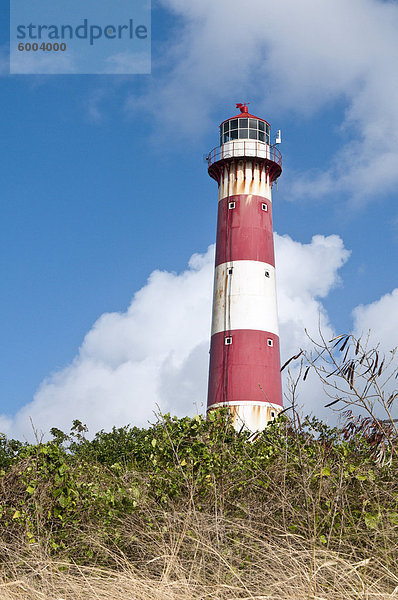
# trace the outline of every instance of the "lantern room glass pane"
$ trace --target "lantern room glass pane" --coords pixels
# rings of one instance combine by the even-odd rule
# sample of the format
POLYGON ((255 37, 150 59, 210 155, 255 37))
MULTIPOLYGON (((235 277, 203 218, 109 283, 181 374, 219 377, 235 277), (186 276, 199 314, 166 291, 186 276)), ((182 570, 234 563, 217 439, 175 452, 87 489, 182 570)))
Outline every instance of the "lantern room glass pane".
POLYGON ((259 141, 264 142, 265 142, 265 133, 261 131, 257 132, 259 133, 259 141))
POLYGON ((249 132, 249 138, 257 140, 258 138, 258 131, 256 130, 250 129, 249 132))
POLYGON ((258 127, 260 131, 265 131, 265 123, 262 121, 258 121, 258 127))
POLYGON ((230 139, 233 140, 238 139, 238 130, 232 130, 230 134, 230 139))
POLYGON ((239 128, 247 128, 248 126, 248 119, 246 118, 244 119, 239 119, 239 128))
POLYGON ((234 119, 230 121, 231 127, 231 129, 237 129, 238 127, 238 119, 234 119))
POLYGON ((248 129, 239 129, 239 138, 247 139, 248 137, 248 129))
POLYGON ((227 122, 223 124, 223 133, 228 133, 229 131, 229 122, 227 122))
POLYGON ((257 127, 258 121, 255 119, 249 119, 249 128, 253 129, 257 129, 257 127))

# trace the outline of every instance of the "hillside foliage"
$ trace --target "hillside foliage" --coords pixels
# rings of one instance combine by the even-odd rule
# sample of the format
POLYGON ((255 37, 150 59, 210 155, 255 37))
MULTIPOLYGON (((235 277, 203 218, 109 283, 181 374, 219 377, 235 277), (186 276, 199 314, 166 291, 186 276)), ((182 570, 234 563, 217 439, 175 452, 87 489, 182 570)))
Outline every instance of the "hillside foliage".
POLYGON ((110 566, 119 555, 152 577, 161 577, 168 562, 161 549, 177 542, 176 561, 194 565, 207 578, 208 561, 198 559, 205 550, 198 542, 198 532, 207 531, 207 537, 217 549, 217 561, 226 561, 234 573, 247 574, 257 562, 259 549, 263 543, 299 544, 309 550, 328 551, 357 563, 364 561, 369 576, 379 577, 378 570, 382 563, 387 586, 394 586, 398 556, 398 463, 394 455, 387 465, 375 462, 372 444, 357 432, 348 436, 313 419, 296 424, 283 416, 251 442, 246 434, 235 432, 226 413, 217 413, 207 421, 200 416, 179 419, 166 415, 150 428, 123 427, 97 433, 92 440, 85 439, 85 426, 76 420, 69 435, 57 429, 52 430, 53 439, 48 443, 25 444, 1 437, 0 462, 2 559, 6 565, 10 549, 25 547, 28 554, 36 550, 71 564, 110 566))
POLYGON ((398 592, 398 461, 396 453, 397 426, 392 414, 397 393, 388 390, 391 379, 377 351, 370 351, 357 340, 339 336, 331 347, 321 346, 301 364, 303 380, 312 369, 330 389, 330 402, 344 404, 346 421, 341 429, 331 428, 315 418, 300 419, 294 407, 295 387, 292 383, 293 407, 256 436, 234 430, 227 411, 211 412, 207 420, 200 416, 181 418, 164 415, 153 425, 144 429, 126 426, 88 436, 85 424, 75 420, 69 434, 53 427, 51 441, 30 444, 0 437, 0 590, 6 600, 33 598, 122 598, 133 585, 134 598, 147 599, 240 598, 308 600, 394 598, 398 592), (379 420, 375 415, 375 398, 390 420, 379 420), (355 417, 351 409, 359 406, 366 409, 365 417, 355 417))

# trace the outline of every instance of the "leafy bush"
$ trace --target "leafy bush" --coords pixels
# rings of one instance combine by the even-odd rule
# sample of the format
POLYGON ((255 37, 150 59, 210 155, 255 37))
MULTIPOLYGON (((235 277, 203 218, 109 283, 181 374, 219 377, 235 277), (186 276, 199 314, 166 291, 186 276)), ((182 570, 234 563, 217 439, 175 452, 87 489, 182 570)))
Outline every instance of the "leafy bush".
MULTIPOLYGON (((159 537, 170 531, 170 514, 215 514, 230 521, 256 527, 259 536, 296 535, 315 547, 356 554, 358 559, 382 555, 389 565, 394 565, 398 557, 397 462, 395 458, 386 466, 374 461, 371 446, 363 436, 342 434, 313 418, 295 426, 285 416, 274 422, 253 441, 248 441, 248 435, 236 433, 226 412, 212 413, 208 421, 199 416, 180 419, 166 415, 149 429, 124 427, 107 432, 101 431, 91 440, 85 439, 85 427, 76 420, 69 435, 53 429, 53 441, 43 444, 11 445, 4 441, 5 455, 0 483, 2 493, 0 525, 3 539, 10 545, 18 540, 45 547, 48 552, 82 562, 89 560, 105 561, 109 549, 122 551, 125 555, 148 562, 155 556, 159 537), (149 540, 143 548, 142 538, 149 540)), ((194 550, 186 548, 187 555, 194 550)))

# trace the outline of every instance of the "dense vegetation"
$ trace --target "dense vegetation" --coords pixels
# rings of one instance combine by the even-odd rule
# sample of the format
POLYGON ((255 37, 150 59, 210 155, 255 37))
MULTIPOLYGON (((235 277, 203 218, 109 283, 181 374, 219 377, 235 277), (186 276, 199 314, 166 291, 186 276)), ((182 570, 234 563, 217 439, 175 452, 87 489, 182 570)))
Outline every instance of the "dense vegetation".
POLYGON ((398 462, 397 455, 398 425, 393 413, 398 394, 390 385, 396 381, 395 351, 386 359, 351 336, 340 336, 328 344, 321 342, 310 355, 298 354, 303 380, 312 369, 323 382, 330 404, 344 407, 345 425, 339 430, 329 428, 317 419, 299 419, 295 406, 296 382, 291 380, 291 409, 254 438, 234 430, 227 412, 211 413, 208 421, 199 416, 180 419, 165 415, 149 428, 124 427, 100 432, 88 440, 86 426, 76 420, 69 434, 53 428, 51 441, 28 444, 0 436, 0 597, 5 600, 40 598, 72 600, 83 598, 153 600, 232 599, 285 600, 392 599, 398 594, 398 462), (352 411, 359 407, 365 416, 356 418, 352 411))
MULTIPOLYGON (((54 428, 52 442, 25 444, 2 437, 0 446, 1 492, 0 524, 2 541, 1 558, 7 571, 13 551, 28 557, 36 553, 68 564, 95 565, 107 568, 126 560, 143 574, 161 581, 166 571, 171 579, 188 566, 195 578, 208 582, 220 578, 227 584, 238 580, 254 582, 262 550, 267 543, 281 550, 308 552, 309 558, 325 551, 352 564, 360 564, 369 585, 382 578, 386 591, 397 587, 398 531, 398 463, 394 455, 384 464, 376 463, 373 442, 355 431, 330 429, 317 420, 293 422, 282 416, 253 441, 233 430, 227 414, 220 413, 207 421, 200 417, 177 419, 166 415, 148 430, 128 427, 99 432, 91 441, 85 438, 85 427, 76 420, 69 436, 54 428)), ((257 582, 257 593, 264 592, 264 582, 257 582)), ((327 577, 322 586, 330 586, 327 577)))

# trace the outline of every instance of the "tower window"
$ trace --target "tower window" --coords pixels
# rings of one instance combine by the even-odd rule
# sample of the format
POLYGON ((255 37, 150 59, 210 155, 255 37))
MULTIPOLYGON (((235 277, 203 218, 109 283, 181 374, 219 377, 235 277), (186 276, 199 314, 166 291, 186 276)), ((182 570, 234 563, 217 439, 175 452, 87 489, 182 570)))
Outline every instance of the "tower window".
POLYGON ((234 209, 236 205, 234 201, 230 202, 229 201, 228 208, 230 209, 234 209))
POLYGON ((271 419, 274 420, 275 418, 275 412, 273 411, 271 411, 271 419))
POLYGON ((228 275, 232 275, 233 271, 233 269, 234 268, 230 267, 228 269, 228 275))
POLYGON ((265 277, 270 278, 270 272, 266 270, 265 273, 265 277))
POLYGON ((261 205, 263 211, 267 212, 268 211, 268 207, 266 203, 262 203, 262 207, 261 205))
POLYGON ((232 343, 232 337, 226 337, 225 340, 225 345, 231 345, 232 343))
POLYGON ((273 347, 273 340, 269 338, 267 341, 267 345, 270 347, 273 347))

